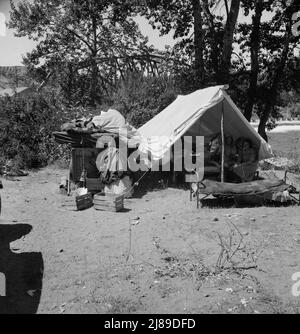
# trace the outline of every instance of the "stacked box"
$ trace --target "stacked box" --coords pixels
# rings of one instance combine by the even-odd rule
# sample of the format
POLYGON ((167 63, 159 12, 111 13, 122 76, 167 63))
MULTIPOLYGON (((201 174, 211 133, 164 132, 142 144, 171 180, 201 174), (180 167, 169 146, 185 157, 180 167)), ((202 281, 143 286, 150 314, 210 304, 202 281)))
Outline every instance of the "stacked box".
POLYGON ((91 193, 88 193, 88 194, 80 196, 74 197, 68 197, 67 200, 66 198, 62 204, 63 207, 68 210, 73 211, 80 211, 88 209, 92 207, 93 205, 93 198, 91 193))
POLYGON ((99 193, 94 196, 94 208, 97 210, 103 211, 118 212, 124 209, 124 198, 121 194, 121 196, 112 195, 112 194, 99 193))

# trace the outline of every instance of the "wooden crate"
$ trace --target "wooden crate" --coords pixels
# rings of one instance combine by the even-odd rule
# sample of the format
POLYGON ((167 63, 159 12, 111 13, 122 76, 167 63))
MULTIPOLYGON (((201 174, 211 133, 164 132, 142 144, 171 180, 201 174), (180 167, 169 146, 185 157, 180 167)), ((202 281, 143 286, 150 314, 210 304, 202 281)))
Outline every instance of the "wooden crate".
POLYGON ((122 196, 110 195, 112 194, 99 193, 94 196, 94 207, 96 210, 105 211, 118 212, 124 209, 124 197, 122 196))
POLYGON ((88 193, 88 194, 80 196, 74 197, 69 197, 64 200, 62 204, 63 207, 68 210, 73 211, 80 211, 88 209, 92 207, 93 205, 93 198, 91 193, 88 193))

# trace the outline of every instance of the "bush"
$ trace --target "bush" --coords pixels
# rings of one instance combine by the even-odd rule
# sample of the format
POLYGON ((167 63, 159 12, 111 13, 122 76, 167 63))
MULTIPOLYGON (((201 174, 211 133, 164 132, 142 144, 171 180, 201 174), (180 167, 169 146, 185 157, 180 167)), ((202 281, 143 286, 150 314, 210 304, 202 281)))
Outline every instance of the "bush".
POLYGON ((56 96, 50 93, 44 94, 35 93, 30 97, 23 98, 17 97, 0 99, 0 125, 1 129, 0 136, 0 154, 3 160, 13 160, 15 164, 20 168, 36 168, 44 166, 57 159, 65 159, 68 154, 68 148, 59 146, 55 143, 52 133, 58 130, 59 126, 70 116, 70 111, 65 109, 56 96))

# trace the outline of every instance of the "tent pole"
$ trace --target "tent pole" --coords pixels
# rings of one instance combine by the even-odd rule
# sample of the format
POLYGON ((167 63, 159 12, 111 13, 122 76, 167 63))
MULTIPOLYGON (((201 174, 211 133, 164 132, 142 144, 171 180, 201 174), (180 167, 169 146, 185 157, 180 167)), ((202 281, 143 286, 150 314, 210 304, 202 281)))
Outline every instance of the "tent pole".
POLYGON ((221 127, 222 145, 222 158, 221 165, 221 182, 224 183, 224 170, 225 152, 225 141, 224 124, 224 99, 222 102, 222 110, 221 127))

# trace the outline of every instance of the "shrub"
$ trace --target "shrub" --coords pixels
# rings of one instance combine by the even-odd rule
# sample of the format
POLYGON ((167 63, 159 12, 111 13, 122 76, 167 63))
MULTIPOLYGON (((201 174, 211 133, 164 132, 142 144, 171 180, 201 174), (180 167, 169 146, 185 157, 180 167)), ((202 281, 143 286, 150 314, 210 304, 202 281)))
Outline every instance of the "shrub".
POLYGON ((44 94, 35 93, 30 97, 23 98, 19 97, 0 99, 0 154, 3 160, 13 160, 19 168, 35 168, 47 165, 50 162, 67 156, 68 150, 57 145, 54 141, 52 134, 65 120, 69 118, 70 111, 65 109, 56 96, 50 93, 44 94))

